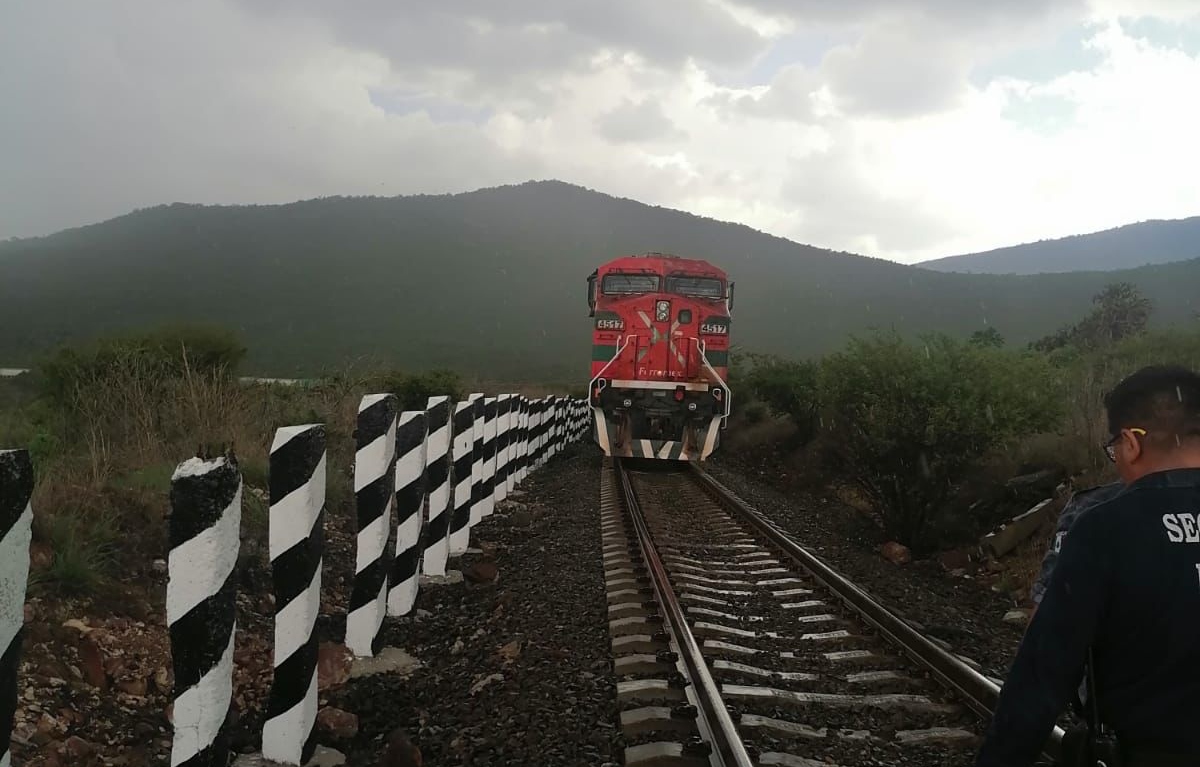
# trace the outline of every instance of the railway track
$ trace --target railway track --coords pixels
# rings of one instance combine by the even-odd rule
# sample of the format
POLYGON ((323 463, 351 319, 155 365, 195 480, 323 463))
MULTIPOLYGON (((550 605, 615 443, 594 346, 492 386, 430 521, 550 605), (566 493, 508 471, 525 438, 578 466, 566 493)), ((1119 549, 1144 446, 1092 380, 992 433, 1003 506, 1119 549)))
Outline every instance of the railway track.
POLYGON ((627 765, 854 767, 861 765, 944 765, 968 762, 999 692, 997 684, 919 633, 800 546, 703 471, 691 465, 641 470, 619 460, 605 462, 601 480, 601 521, 610 626, 627 765))

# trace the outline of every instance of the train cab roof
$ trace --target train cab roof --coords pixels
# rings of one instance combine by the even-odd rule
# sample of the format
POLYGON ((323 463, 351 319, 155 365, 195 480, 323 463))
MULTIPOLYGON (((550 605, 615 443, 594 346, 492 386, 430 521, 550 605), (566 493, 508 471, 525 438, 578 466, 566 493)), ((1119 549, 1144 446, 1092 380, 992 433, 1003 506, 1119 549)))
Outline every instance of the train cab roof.
POLYGON ((675 274, 687 274, 696 276, 711 277, 723 280, 727 279, 727 273, 704 260, 684 258, 673 254, 649 252, 640 254, 621 256, 601 265, 596 272, 599 276, 612 272, 652 273, 662 276, 669 276, 675 274))

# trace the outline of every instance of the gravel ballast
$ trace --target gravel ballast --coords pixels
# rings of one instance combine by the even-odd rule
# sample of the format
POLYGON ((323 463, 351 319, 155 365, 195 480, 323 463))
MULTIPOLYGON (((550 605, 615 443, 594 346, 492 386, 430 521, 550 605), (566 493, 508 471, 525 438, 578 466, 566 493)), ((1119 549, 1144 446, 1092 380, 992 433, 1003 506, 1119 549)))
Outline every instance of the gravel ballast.
POLYGON ((343 747, 350 765, 376 765, 386 735, 398 727, 421 751, 425 765, 618 765, 623 744, 618 727, 599 536, 599 453, 589 445, 572 446, 526 480, 518 493, 472 531, 471 545, 482 553, 468 554, 457 565, 468 575, 465 582, 422 586, 413 617, 386 621, 383 645, 403 648, 422 664, 408 678, 384 675, 356 679, 330 696, 330 704, 359 716, 359 734, 343 747), (496 567, 495 581, 487 581, 490 563, 496 567))
POLYGON ((876 528, 858 512, 838 502, 810 494, 786 495, 758 480, 748 480, 738 472, 717 464, 705 467, 719 481, 860 587, 925 633, 945 642, 957 653, 978 662, 986 675, 1002 679, 1006 676, 1024 629, 1004 622, 1004 614, 1015 605, 1011 598, 970 577, 950 577, 936 561, 916 561, 898 567, 879 555, 879 545, 884 542, 876 528))

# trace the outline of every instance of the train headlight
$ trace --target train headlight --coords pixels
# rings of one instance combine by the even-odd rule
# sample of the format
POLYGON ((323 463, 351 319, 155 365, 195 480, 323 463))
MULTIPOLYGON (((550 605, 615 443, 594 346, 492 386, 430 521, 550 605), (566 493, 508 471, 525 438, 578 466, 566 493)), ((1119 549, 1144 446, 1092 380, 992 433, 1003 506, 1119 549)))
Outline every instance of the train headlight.
POLYGON ((666 300, 661 300, 656 302, 656 321, 663 322, 669 321, 670 317, 670 302, 666 300))
POLYGON ((624 399, 622 404, 625 408, 629 408, 631 407, 633 403, 631 399, 627 398, 625 399, 624 399))
POLYGON ((691 402, 689 403, 688 404, 688 410, 693 412, 697 410, 697 406, 696 402, 691 402))

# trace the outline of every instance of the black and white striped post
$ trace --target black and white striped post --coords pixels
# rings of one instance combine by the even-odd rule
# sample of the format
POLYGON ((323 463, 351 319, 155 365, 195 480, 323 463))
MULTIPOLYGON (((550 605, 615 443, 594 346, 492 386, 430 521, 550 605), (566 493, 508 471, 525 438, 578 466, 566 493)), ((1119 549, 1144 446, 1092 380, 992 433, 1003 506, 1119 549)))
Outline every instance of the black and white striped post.
POLYGON ((535 471, 542 467, 544 459, 544 451, 546 443, 546 434, 547 398, 543 397, 535 400, 531 422, 531 452, 530 471, 535 471))
POLYGON ((418 574, 421 552, 421 516, 425 495, 424 483, 426 452, 426 414, 422 411, 406 411, 400 416, 397 434, 396 497, 397 529, 395 551, 389 582, 387 613, 392 616, 406 616, 414 606, 418 591, 418 574))
POLYGON ((524 481, 529 471, 530 445, 530 429, 531 401, 522 395, 520 399, 520 415, 518 459, 518 470, 516 480, 518 484, 524 481))
POLYGON ((228 764, 230 735, 225 724, 232 697, 232 677, 236 619, 236 580, 233 575, 239 552, 242 482, 235 458, 228 456, 214 459, 193 458, 180 464, 172 477, 170 496, 167 614, 174 673, 172 765, 191 767, 224 767, 228 764))
POLYGON ((495 508, 497 444, 497 426, 498 420, 497 407, 498 401, 496 397, 485 398, 484 409, 483 473, 482 491, 483 495, 481 513, 483 517, 492 515, 495 508))
POLYGON ((473 437, 471 474, 472 478, 469 527, 474 527, 483 519, 484 485, 484 467, 485 463, 484 450, 485 415, 486 407, 485 398, 482 393, 470 395, 469 400, 473 406, 473 437))
POLYGON ((428 398, 426 413, 429 434, 427 444, 428 519, 424 537, 425 542, 422 571, 426 576, 445 576, 449 551, 449 534, 451 517, 450 506, 451 493, 450 472, 451 418, 450 399, 447 395, 428 398))
POLYGON ((0 450, 0 767, 11 767, 10 748, 14 718, 18 699, 18 676, 23 635, 24 607, 30 558, 29 553, 31 538, 32 510, 30 503, 34 484, 34 472, 29 453, 24 450, 0 450))
POLYGON ((449 535, 449 557, 457 557, 465 553, 469 545, 470 517, 472 494, 472 457, 474 437, 473 427, 474 417, 474 403, 470 401, 457 402, 453 422, 453 480, 454 484, 453 509, 449 535))
POLYGON ((499 503, 505 500, 508 494, 511 468, 512 412, 514 404, 514 395, 508 394, 503 394, 498 397, 497 406, 497 459, 495 501, 499 503))
POLYGON ((514 395, 511 428, 511 452, 508 489, 509 496, 513 494, 522 477, 522 467, 524 455, 523 447, 524 443, 525 399, 522 395, 514 395))
POLYGON ((395 500, 395 461, 398 400, 394 394, 371 394, 363 397, 360 403, 357 422, 354 479, 357 514, 356 568, 346 625, 345 645, 358 657, 373 657, 378 650, 379 631, 386 613, 387 572, 391 562, 384 562, 391 525, 391 510, 395 500))
POLYGON ((269 470, 270 513, 269 518, 269 552, 272 563, 275 600, 274 677, 267 705, 263 736, 263 757, 288 765, 307 764, 315 749, 314 726, 318 706, 317 671, 318 648, 314 628, 319 613, 324 540, 324 519, 326 488, 326 430, 322 424, 278 428, 270 451, 269 470))

